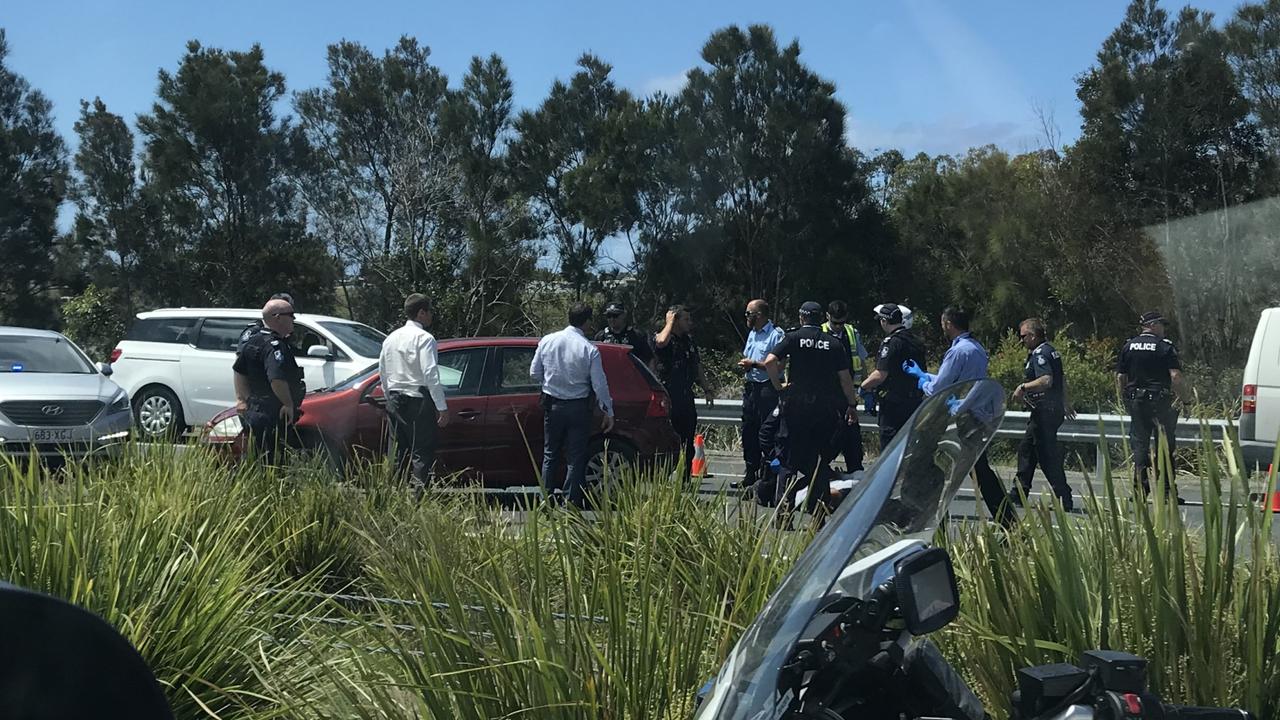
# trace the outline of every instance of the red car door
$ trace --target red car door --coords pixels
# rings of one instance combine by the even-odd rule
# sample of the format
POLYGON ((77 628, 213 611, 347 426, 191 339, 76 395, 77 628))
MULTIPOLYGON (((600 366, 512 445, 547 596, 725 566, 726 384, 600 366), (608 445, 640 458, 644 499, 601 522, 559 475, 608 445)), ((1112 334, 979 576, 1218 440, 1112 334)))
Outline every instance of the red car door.
POLYGON ((474 348, 460 348, 440 351, 438 357, 440 376, 447 400, 449 421, 447 426, 438 430, 436 458, 438 476, 444 480, 454 475, 459 482, 472 482, 478 480, 483 469, 486 455, 486 399, 479 393, 488 354, 488 348, 474 348))
MULTIPOLYGON (((461 482, 477 481, 482 471, 486 448, 485 408, 486 400, 479 391, 489 350, 482 348, 458 348, 440 351, 438 357, 441 381, 445 391, 449 420, 448 426, 437 430, 436 471, 441 480, 455 479, 461 482)), ((375 384, 365 389, 357 410, 357 432, 352 444, 383 453, 391 453, 390 426, 385 413, 385 402, 380 384, 375 384)))
POLYGON ((529 372, 535 348, 531 345, 497 347, 491 368, 486 377, 482 391, 487 395, 487 426, 489 450, 486 454, 484 469, 486 487, 537 486, 542 459, 543 435, 543 417, 539 401, 541 388, 530 379, 529 372))

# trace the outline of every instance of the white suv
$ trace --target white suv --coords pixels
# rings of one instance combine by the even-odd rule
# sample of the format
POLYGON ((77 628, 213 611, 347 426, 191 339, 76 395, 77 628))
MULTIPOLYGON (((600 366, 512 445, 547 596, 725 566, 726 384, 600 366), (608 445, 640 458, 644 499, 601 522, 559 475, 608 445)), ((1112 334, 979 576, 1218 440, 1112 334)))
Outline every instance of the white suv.
MULTIPOLYGON (((111 356, 113 379, 131 396, 135 421, 142 438, 173 437, 189 427, 199 427, 235 403, 232 368, 239 339, 246 329, 262 319, 260 309, 197 309, 181 308, 140 313, 124 339, 118 343, 111 356)), ((309 391, 331 386, 377 362, 385 334, 366 325, 330 316, 297 314, 292 339, 309 391)))

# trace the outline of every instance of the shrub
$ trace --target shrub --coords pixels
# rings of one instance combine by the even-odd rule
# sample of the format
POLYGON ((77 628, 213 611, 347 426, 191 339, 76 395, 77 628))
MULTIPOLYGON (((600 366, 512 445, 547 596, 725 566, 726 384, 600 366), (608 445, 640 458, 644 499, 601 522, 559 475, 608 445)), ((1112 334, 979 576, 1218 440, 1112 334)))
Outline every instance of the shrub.
MULTIPOLYGON (((1115 354, 1118 343, 1110 340, 1093 338, 1083 341, 1074 340, 1062 333, 1052 344, 1062 354, 1069 398, 1077 412, 1114 412, 1118 406, 1114 375, 1115 354)), ((1015 334, 1003 338, 991 351, 989 375, 1000 383, 1009 393, 1023 380, 1027 352, 1015 334)))
POLYGON ((119 304, 111 294, 98 288, 94 285, 89 285, 82 294, 65 299, 61 311, 65 335, 78 345, 95 361, 106 361, 115 345, 124 335, 125 329, 123 317, 119 304))

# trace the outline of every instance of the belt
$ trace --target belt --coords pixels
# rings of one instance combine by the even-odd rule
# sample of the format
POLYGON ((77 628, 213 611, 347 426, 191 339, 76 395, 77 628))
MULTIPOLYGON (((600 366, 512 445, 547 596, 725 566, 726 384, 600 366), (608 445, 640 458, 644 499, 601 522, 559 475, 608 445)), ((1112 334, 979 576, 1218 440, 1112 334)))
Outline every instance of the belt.
POLYGON ((768 380, 758 381, 750 380, 746 380, 746 386, 769 385, 772 383, 768 380))
POLYGON ((552 402, 559 402, 563 403, 576 402, 585 402, 590 399, 590 396, 579 398, 566 399, 564 398, 559 398, 544 392, 541 396, 552 402))

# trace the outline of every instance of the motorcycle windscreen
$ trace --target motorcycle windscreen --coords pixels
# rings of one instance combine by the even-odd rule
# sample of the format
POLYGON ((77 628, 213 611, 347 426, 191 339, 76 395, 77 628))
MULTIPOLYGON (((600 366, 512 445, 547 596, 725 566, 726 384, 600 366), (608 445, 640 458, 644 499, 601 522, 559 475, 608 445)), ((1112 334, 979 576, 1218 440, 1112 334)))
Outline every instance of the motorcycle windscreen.
MULTIPOLYGON (((907 538, 929 539, 945 517, 953 497, 999 427, 1005 413, 1004 394, 999 384, 988 379, 951 385, 926 400, 850 492, 832 518, 804 552, 763 609, 732 650, 711 691, 695 717, 700 720, 721 719, 765 720, 783 713, 790 699, 779 694, 777 680, 782 664, 824 598, 833 592, 837 580, 848 565, 907 538)), ((874 578, 868 573, 844 578, 840 590, 851 595, 862 595, 874 578)))

